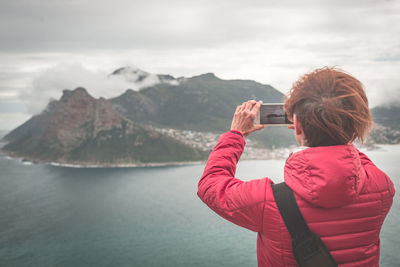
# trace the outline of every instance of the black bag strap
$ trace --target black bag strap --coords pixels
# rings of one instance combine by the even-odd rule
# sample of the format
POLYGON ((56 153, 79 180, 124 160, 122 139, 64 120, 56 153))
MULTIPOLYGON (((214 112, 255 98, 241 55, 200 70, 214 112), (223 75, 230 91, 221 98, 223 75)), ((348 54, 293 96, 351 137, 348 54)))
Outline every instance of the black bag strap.
POLYGON ((314 233, 310 230, 299 208, 292 190, 284 182, 279 184, 272 184, 272 188, 277 206, 289 233, 292 238, 292 247, 294 256, 299 266, 338 266, 321 239, 314 233))

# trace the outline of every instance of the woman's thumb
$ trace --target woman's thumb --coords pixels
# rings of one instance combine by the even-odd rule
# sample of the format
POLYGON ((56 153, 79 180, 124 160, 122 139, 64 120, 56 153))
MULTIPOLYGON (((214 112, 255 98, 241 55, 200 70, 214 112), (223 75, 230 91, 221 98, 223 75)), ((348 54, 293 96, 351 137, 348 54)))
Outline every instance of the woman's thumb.
POLYGON ((254 126, 254 131, 260 130, 265 128, 265 125, 259 124, 255 125, 254 126))

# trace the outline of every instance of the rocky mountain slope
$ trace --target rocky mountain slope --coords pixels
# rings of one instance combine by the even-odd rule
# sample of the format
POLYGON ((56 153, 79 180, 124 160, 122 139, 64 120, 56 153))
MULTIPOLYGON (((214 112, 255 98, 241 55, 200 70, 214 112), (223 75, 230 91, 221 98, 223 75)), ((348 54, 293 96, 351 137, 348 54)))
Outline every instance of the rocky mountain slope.
POLYGON ((13 156, 17 156, 38 161, 49 161, 62 163, 83 164, 130 164, 154 162, 167 162, 200 160, 205 157, 204 152, 184 144, 183 143, 130 120, 118 113, 110 102, 104 98, 96 99, 89 95, 84 88, 78 88, 72 91, 64 90, 60 100, 50 102, 45 110, 40 114, 35 116, 2 138, 9 143, 2 148, 13 156))

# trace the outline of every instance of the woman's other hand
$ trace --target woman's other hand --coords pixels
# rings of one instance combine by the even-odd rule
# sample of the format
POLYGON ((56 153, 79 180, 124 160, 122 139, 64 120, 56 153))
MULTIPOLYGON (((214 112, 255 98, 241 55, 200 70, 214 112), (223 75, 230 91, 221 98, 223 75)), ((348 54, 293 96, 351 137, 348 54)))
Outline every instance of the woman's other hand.
POLYGON ((262 104, 262 101, 248 100, 250 101, 245 102, 237 107, 235 112, 231 126, 231 130, 238 131, 242 133, 244 137, 248 136, 250 134, 255 131, 260 130, 265 128, 265 125, 255 124, 254 123, 255 118, 262 104))

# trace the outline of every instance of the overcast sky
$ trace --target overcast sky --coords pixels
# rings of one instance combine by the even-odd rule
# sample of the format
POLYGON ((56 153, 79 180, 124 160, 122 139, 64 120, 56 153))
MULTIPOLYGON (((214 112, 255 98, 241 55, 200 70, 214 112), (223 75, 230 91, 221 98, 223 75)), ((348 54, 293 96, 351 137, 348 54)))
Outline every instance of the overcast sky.
MULTIPOLYGON (((176 77, 196 75, 212 71, 222 79, 252 79, 272 86, 285 93, 299 76, 318 67, 337 66, 351 73, 364 83, 372 106, 399 100, 400 93, 400 0, 325 1, 321 0, 298 1, 204 0, 137 1, 133 0, 93 1, 85 0, 26 0, 0 0, 0 129, 11 129, 21 123, 38 110, 29 108, 34 102, 44 106, 49 97, 60 98, 62 89, 85 85, 91 94, 98 96, 104 93, 105 87, 89 81, 106 75, 119 67, 131 65, 152 73, 170 74, 176 77)), ((120 94, 126 88, 113 88, 107 96, 120 94)))

